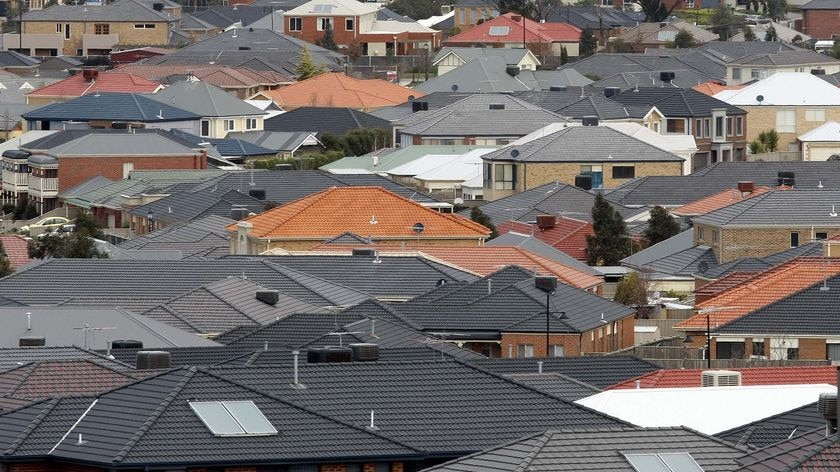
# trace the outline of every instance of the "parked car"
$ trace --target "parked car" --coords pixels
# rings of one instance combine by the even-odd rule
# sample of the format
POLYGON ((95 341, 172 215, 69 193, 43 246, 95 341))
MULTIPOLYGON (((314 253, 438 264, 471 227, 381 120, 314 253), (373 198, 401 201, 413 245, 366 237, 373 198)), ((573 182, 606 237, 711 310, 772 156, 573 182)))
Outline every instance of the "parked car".
POLYGON ((30 225, 25 225, 20 228, 20 232, 31 232, 39 230, 43 232, 59 230, 63 226, 68 224, 72 220, 62 217, 48 217, 30 225))

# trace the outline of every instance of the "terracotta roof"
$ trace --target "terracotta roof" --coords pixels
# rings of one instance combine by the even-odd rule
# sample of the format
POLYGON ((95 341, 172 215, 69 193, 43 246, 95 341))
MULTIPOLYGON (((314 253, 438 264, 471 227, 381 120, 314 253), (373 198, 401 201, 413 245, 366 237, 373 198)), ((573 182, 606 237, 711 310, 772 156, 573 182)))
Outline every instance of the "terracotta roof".
POLYGON ((278 105, 284 107, 318 106, 323 107, 346 107, 367 110, 398 105, 407 102, 411 96, 421 97, 424 93, 379 79, 360 80, 338 73, 326 73, 293 84, 280 89, 262 92, 278 105))
POLYGON ((121 72, 100 72, 94 82, 88 82, 81 73, 72 76, 60 81, 30 92, 27 96, 44 97, 77 97, 88 94, 99 92, 148 93, 152 93, 159 88, 161 84, 137 75, 121 72))
POLYGON ((32 363, 0 373, 0 393, 1 397, 32 400, 55 397, 75 395, 100 393, 138 380, 125 373, 119 372, 92 361, 86 360, 72 360, 70 361, 49 361, 32 363))
POLYGON ((5 235, 0 237, 0 241, 3 244, 3 248, 13 267, 20 267, 30 262, 30 259, 28 251, 28 241, 21 236, 15 235, 5 235))
MULTIPOLYGON (((826 366, 734 368, 728 370, 740 372, 742 385, 746 386, 761 385, 825 384, 837 385, 837 366, 826 365, 826 366)), ((696 387, 701 386, 701 374, 705 369, 681 369, 677 370, 661 370, 650 373, 622 382, 607 389, 631 389, 636 388, 636 382, 640 381, 640 388, 673 388, 696 387)))
MULTIPOLYGON (((521 44, 523 40, 522 21, 519 16, 512 13, 506 13, 467 30, 446 40, 445 44, 482 43, 517 43, 521 44), (494 34, 490 34, 491 28, 500 28, 494 30, 494 34), (513 17, 517 17, 518 21, 514 21, 513 17)), ((566 23, 554 22, 539 23, 526 18, 525 42, 530 43, 579 42, 581 30, 566 23)))
POLYGON ((486 276, 498 271, 501 267, 517 265, 528 270, 533 270, 542 275, 555 275, 560 282, 579 288, 586 289, 602 284, 603 279, 564 265, 543 257, 521 248, 506 246, 484 246, 482 247, 423 247, 421 252, 436 259, 476 273, 482 276, 486 276))
POLYGON ((736 90, 744 87, 741 85, 723 85, 717 82, 711 81, 707 82, 701 83, 691 88, 706 95, 712 96, 722 91, 727 90, 736 90))
POLYGON ((694 290, 695 297, 705 296, 706 298, 713 297, 726 291, 752 278, 756 277, 757 272, 742 272, 734 272, 719 279, 694 290))
POLYGON ((528 223, 515 221, 507 221, 498 226, 497 231, 501 234, 512 232, 523 234, 531 234, 539 240, 581 261, 587 261, 586 242, 586 236, 595 233, 591 223, 567 217, 556 217, 555 228, 540 230, 534 225, 528 223))
MULTIPOLYGON (((253 225, 250 236, 264 238, 326 239, 347 232, 375 238, 403 238, 415 236, 411 226, 421 222, 425 228, 419 239, 452 238, 462 239, 467 238, 484 239, 489 236, 490 230, 481 225, 458 215, 440 213, 379 187, 333 187, 251 217, 245 220, 253 225)), ((236 223, 227 227, 228 231, 236 231, 236 223)))
MULTIPOLYGON (((826 278, 840 274, 840 260, 834 258, 805 257, 792 260, 767 270, 697 305, 700 310, 709 310, 710 324, 713 329, 735 320, 801 290, 821 282, 826 278)), ((699 313, 676 325, 676 329, 693 331, 706 329, 706 313, 699 313)))
POLYGON ((293 79, 273 71, 257 71, 249 68, 235 67, 221 65, 171 64, 150 65, 134 63, 122 66, 114 70, 131 73, 152 80, 160 80, 170 76, 191 74, 199 79, 222 88, 252 87, 259 85, 272 85, 292 83, 293 79))
POLYGON ((725 207, 743 200, 746 200, 771 190, 769 187, 757 186, 754 191, 745 195, 737 189, 727 189, 692 202, 671 210, 672 214, 680 216, 699 216, 725 207))

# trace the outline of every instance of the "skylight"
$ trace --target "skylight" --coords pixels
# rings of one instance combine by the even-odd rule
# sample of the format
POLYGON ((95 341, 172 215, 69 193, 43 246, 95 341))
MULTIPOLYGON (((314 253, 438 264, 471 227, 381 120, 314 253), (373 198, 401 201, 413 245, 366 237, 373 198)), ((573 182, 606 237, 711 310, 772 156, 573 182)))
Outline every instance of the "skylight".
POLYGON ((491 36, 506 36, 508 35, 510 31, 510 27, 508 26, 491 26, 488 33, 491 36))
POLYGON ((704 472, 689 453, 682 452, 680 453, 665 453, 625 454, 626 459, 637 472, 704 472))
POLYGON ((313 13, 331 13, 332 8, 332 4, 317 4, 313 6, 313 13))
POLYGON ((217 436, 239 436, 272 435, 279 433, 265 417, 255 404, 251 401, 223 401, 221 402, 189 402, 190 407, 213 434, 217 436))

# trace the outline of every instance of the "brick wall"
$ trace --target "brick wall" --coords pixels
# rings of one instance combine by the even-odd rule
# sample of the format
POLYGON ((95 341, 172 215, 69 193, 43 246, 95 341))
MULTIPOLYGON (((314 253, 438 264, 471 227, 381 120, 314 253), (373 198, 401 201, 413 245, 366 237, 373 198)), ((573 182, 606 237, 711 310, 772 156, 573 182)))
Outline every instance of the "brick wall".
POLYGON ((206 155, 198 154, 190 156, 147 156, 143 157, 119 156, 89 157, 77 157, 59 158, 59 191, 74 187, 95 176, 100 175, 113 180, 121 180, 124 176, 123 164, 133 163, 133 170, 180 169, 207 169, 206 155))
POLYGON ((70 55, 77 55, 77 49, 83 49, 83 35, 93 35, 95 31, 95 24, 109 24, 109 34, 119 35, 119 45, 166 46, 169 40, 169 25, 165 21, 157 22, 136 22, 144 24, 155 24, 155 28, 144 28, 138 29, 134 28, 135 22, 110 22, 103 21, 79 22, 33 21, 24 21, 23 34, 56 34, 56 24, 70 24, 70 40, 65 40, 63 50, 59 54, 70 55))
POLYGON ((59 464, 43 462, 36 463, 12 464, 4 467, 4 472, 103 472, 107 469, 93 467, 69 464, 59 464))
MULTIPOLYGON (((249 250, 251 254, 259 254, 268 250, 281 248, 292 251, 304 251, 309 250, 316 246, 323 244, 324 238, 299 241, 288 241, 276 240, 269 243, 264 240, 249 239, 249 250)), ((439 246, 476 247, 483 244, 475 238, 449 239, 425 239, 421 237, 419 241, 419 246, 439 246)), ((399 247, 403 245, 408 250, 414 250, 418 244, 417 238, 407 238, 405 239, 398 239, 378 240, 382 243, 399 247)), ((231 233, 232 237, 231 242, 231 250, 234 255, 240 253, 235 234, 231 233)))
MULTIPOLYGON (((521 344, 529 344, 533 345, 534 357, 547 357, 545 346, 545 334, 525 333, 502 333, 501 344, 501 353, 502 357, 508 357, 510 346, 513 346, 512 352, 514 357, 518 357, 518 346, 521 344)), ((549 345, 563 345, 565 356, 580 356, 580 336, 573 334, 549 334, 549 345)))
POLYGON ((827 355, 826 339, 799 338, 799 360, 821 360, 826 359, 827 355))
POLYGON ((840 35, 840 10, 812 10, 803 10, 802 28, 802 32, 810 36, 816 40, 831 40, 833 35, 840 35))
POLYGON ((828 239, 840 233, 840 228, 816 227, 756 228, 724 229, 704 224, 694 224, 694 243, 706 245, 712 248, 719 261, 723 263, 744 257, 752 257, 759 258, 768 256, 791 248, 791 233, 799 233, 799 245, 810 243, 813 234, 821 232, 827 233, 828 239), (718 242, 714 242, 713 231, 719 231, 719 237, 718 242), (701 230, 704 235, 700 237, 701 230))
MULTIPOLYGON (((826 121, 840 121, 840 106, 827 106, 817 105, 806 107, 802 106, 796 107, 779 107, 767 105, 763 106, 738 106, 748 112, 749 120, 749 126, 746 131, 746 141, 749 142, 757 138, 761 132, 776 128, 777 109, 794 109, 796 113, 796 132, 779 132, 778 151, 788 151, 791 144, 795 146, 795 150, 799 150, 797 137, 822 125, 825 121, 806 121, 806 110, 811 109, 825 110, 826 121)), ((840 18, 838 18, 838 27, 840 27, 840 18)))
MULTIPOLYGON (((581 173, 581 165, 589 165, 589 163, 546 163, 544 164, 524 164, 519 166, 523 168, 523 179, 517 182, 520 192, 556 181, 574 186, 575 177, 581 173)), ((592 164, 602 166, 603 188, 615 188, 631 179, 613 179, 613 166, 635 166, 635 177, 656 176, 677 176, 682 175, 682 162, 640 162, 634 163, 628 162, 616 163, 605 162, 592 164)))
MULTIPOLYGON (((635 320, 633 315, 614 323, 609 323, 590 331, 585 332, 579 335, 575 334, 549 334, 549 345, 564 345, 564 356, 579 356, 583 354, 597 352, 610 352, 634 345, 634 332, 635 320)), ((545 340, 545 333, 502 333, 501 346, 501 357, 508 357, 510 346, 513 346, 513 357, 518 357, 518 345, 523 344, 533 344, 534 357, 546 357, 545 340)))

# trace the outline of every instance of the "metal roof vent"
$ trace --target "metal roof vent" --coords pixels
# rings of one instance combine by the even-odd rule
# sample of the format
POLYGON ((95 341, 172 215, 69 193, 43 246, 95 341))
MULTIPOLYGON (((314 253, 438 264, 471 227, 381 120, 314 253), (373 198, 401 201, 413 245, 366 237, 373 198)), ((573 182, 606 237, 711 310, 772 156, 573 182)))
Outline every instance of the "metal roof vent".
POLYGON ((279 301, 279 291, 275 290, 258 290, 256 293, 256 299, 268 305, 276 305, 279 301))
POLYGON ((354 343, 348 345, 352 352, 353 361, 375 361, 379 359, 379 345, 372 343, 354 343))
POLYGON ((838 414, 837 399, 837 393, 824 393, 819 395, 818 404, 818 410, 822 415, 826 421, 827 430, 826 428, 826 436, 833 434, 837 429, 838 414))
POLYGON ((251 197, 257 200, 264 201, 266 198, 266 191, 263 189, 257 188, 256 188, 249 189, 248 194, 251 197))
POLYGON ((717 370, 715 371, 703 371, 701 374, 701 387, 741 386, 741 373, 736 371, 717 370))
POLYGON ((39 347, 45 346, 45 337, 41 336, 24 336, 19 339, 19 347, 32 347, 41 346, 39 347))
POLYGON ((171 356, 169 352, 163 351, 139 351, 136 356, 136 369, 141 370, 163 369, 167 369, 171 367, 171 356))
POLYGON ((322 363, 345 362, 351 362, 353 358, 351 349, 347 347, 331 346, 319 348, 310 348, 307 352, 307 363, 322 363))
POLYGON ((118 349, 142 349, 144 344, 140 341, 134 340, 115 340, 111 342, 111 349, 115 350, 118 349))

